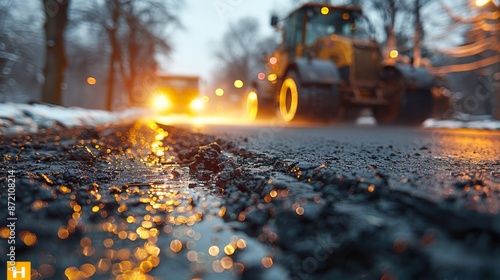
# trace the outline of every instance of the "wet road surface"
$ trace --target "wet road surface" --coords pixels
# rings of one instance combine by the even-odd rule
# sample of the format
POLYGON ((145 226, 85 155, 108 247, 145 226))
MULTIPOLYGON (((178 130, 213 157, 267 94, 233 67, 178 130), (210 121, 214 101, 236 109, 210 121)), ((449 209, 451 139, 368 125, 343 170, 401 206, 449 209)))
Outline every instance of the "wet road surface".
MULTIPOLYGON (((275 201, 276 193, 272 189, 283 189, 287 190, 285 203, 278 202, 272 209, 273 215, 264 215, 266 222, 259 221, 257 229, 247 226, 245 230, 259 236, 263 233, 259 228, 268 226, 277 233, 278 241, 271 242, 273 248, 279 248, 276 259, 291 269, 291 277, 299 279, 345 279, 350 278, 377 279, 497 279, 500 274, 498 267, 500 227, 500 133, 492 131, 423 129, 399 127, 353 126, 284 127, 272 124, 255 127, 239 127, 205 126, 201 131, 236 139, 247 149, 262 156, 247 173, 266 178, 271 187, 256 193, 263 197, 263 203, 275 201), (295 240, 296 247, 280 243, 284 236, 286 240, 295 240), (279 213, 275 208, 281 209, 290 207, 296 213, 279 213), (290 221, 291 217, 304 216, 309 212, 310 216, 300 221, 290 221), (318 252, 310 248, 325 249, 326 256, 322 258, 318 252), (333 240, 331 247, 324 247, 324 240, 333 240), (308 228, 312 222, 321 225, 308 228), (262 168, 270 165, 270 169, 263 171, 262 168), (287 223, 279 221, 288 219, 287 223)), ((246 205, 232 211, 248 212, 252 205, 246 205)), ((229 205, 237 204, 238 199, 230 200, 229 205)), ((237 179, 232 184, 239 186, 237 179)))

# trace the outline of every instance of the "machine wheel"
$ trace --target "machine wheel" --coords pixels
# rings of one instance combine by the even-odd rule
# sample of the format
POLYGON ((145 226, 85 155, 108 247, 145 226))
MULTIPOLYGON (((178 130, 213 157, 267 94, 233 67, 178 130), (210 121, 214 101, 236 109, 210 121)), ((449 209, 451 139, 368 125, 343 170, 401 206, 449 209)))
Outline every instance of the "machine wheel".
POLYGON ((429 90, 407 90, 404 78, 397 70, 391 68, 385 75, 386 86, 383 90, 387 100, 389 100, 388 105, 374 108, 373 112, 378 124, 420 125, 424 121, 432 115, 433 105, 433 93, 429 90))
POLYGON ((416 91, 411 91, 407 92, 401 103, 401 109, 397 121, 398 124, 407 125, 419 125, 432 115, 434 99, 431 91, 423 90, 418 90, 416 91))
POLYGON ((273 100, 269 100, 263 99, 255 88, 252 88, 247 94, 245 105, 245 111, 247 119, 252 120, 259 120, 272 118, 275 114, 276 110, 275 101, 273 100))
POLYGON ((378 124, 384 125, 389 124, 393 124, 397 119, 400 112, 401 106, 401 102, 405 94, 406 84, 404 77, 395 69, 389 69, 385 74, 383 78, 385 82, 385 87, 381 90, 383 90, 384 96, 388 103, 386 106, 381 106, 373 108, 373 114, 378 124))
POLYGON ((338 114, 340 102, 338 87, 335 85, 313 85, 303 86, 300 81, 299 77, 295 71, 290 71, 286 76, 280 87, 279 94, 279 114, 284 121, 289 122, 298 120, 311 121, 329 121, 336 118, 338 114))

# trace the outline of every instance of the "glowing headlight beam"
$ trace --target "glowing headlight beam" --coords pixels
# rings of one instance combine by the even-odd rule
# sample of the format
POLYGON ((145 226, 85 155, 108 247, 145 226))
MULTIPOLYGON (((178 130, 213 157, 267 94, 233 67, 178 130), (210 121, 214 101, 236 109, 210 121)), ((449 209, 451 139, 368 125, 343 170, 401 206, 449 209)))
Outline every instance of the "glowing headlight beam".
POLYGON ((158 110, 163 110, 168 109, 171 105, 171 103, 169 99, 165 95, 161 94, 158 94, 153 100, 153 107, 158 110))
POLYGON ((190 104, 190 108, 195 111, 197 111, 202 110, 204 106, 204 102, 202 100, 198 99, 194 99, 190 104))

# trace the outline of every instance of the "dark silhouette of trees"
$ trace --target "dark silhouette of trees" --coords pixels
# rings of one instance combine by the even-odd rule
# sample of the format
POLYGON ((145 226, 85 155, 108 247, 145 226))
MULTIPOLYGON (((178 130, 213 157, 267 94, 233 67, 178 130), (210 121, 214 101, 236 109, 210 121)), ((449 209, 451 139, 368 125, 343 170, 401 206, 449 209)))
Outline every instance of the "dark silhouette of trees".
MULTIPOLYGON (((27 3, 23 1, 17 1, 11 0, 0 2, 0 102, 22 102, 38 100, 40 95, 40 90, 43 78, 42 72, 43 62, 43 54, 45 47, 44 35, 42 32, 42 24, 44 17, 41 10, 36 10, 20 13, 12 12, 29 8, 34 3, 27 3)), ((41 1, 37 1, 39 5, 41 9, 41 1)))
POLYGON ((214 55, 218 62, 216 72, 213 82, 217 87, 221 86, 226 89, 232 89, 228 92, 236 94, 243 94, 246 92, 233 87, 234 80, 242 80, 247 86, 257 79, 258 73, 264 72, 264 64, 262 60, 266 55, 271 53, 277 46, 275 36, 267 37, 262 36, 259 29, 259 23, 256 18, 247 17, 230 24, 228 29, 221 39, 214 51, 214 55))
POLYGON ((240 79, 246 81, 251 80, 251 72, 259 61, 258 56, 261 51, 258 47, 259 36, 259 22, 254 18, 242 18, 234 24, 231 24, 228 31, 224 35, 218 47, 215 51, 215 55, 223 69, 225 77, 230 80, 240 79))
POLYGON ((64 43, 64 33, 68 20, 68 11, 70 0, 61 1, 49 0, 43 0, 43 5, 46 19, 44 27, 46 43, 46 54, 44 72, 45 79, 42 90, 42 101, 45 102, 60 105, 62 104, 62 88, 64 81, 64 75, 67 63, 67 60, 64 43))
POLYGON ((140 79, 156 71, 157 65, 154 54, 159 52, 167 54, 172 50, 168 36, 168 28, 182 27, 175 12, 182 3, 178 1, 144 0, 110 0, 103 3, 94 1, 91 6, 78 11, 75 21, 79 23, 87 23, 95 26, 99 30, 103 31, 107 40, 108 69, 106 101, 106 109, 111 110, 113 106, 115 88, 118 81, 122 81, 128 96, 128 104, 135 105, 142 103, 141 97, 144 96, 140 79))
POLYGON ((109 61, 108 70, 108 84, 106 96, 106 110, 112 110, 113 96, 115 84, 116 76, 116 65, 120 59, 120 46, 118 40, 117 35, 120 16, 120 8, 119 1, 113 0, 111 1, 107 1, 106 5, 110 14, 110 20, 107 25, 104 25, 104 28, 108 37, 110 49, 109 61))

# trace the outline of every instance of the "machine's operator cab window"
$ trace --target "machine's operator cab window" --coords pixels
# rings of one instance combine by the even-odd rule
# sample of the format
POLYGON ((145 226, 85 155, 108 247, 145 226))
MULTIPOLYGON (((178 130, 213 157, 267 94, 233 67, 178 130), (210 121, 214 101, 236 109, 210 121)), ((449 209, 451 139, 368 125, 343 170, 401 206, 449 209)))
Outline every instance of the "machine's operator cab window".
POLYGON ((311 46, 320 38, 334 34, 350 37, 366 37, 366 29, 368 24, 362 14, 358 12, 349 10, 332 10, 322 7, 317 7, 310 7, 306 12, 307 19, 305 29, 306 29, 305 42, 306 46, 311 46))
POLYGON ((295 54, 295 49, 298 44, 302 43, 303 39, 303 35, 304 15, 303 11, 298 11, 291 15, 285 20, 284 27, 284 46, 287 51, 292 58, 295 54))

